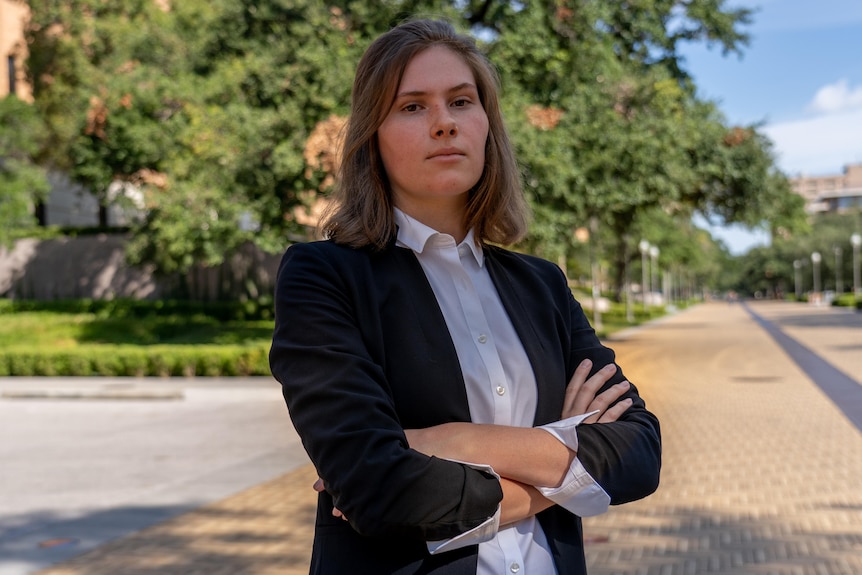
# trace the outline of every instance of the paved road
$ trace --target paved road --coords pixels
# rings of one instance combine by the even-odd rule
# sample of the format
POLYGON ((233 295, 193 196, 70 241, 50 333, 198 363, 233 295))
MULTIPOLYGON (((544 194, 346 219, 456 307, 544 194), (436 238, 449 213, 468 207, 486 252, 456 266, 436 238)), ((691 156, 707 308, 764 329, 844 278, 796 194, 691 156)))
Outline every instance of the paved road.
MULTIPOLYGON (((664 442, 663 478, 658 492, 646 500, 612 509, 608 514, 585 521, 590 575, 810 575, 861 575, 862 566, 862 431, 851 421, 862 386, 858 352, 862 343, 862 314, 796 304, 755 302, 745 305, 718 303, 699 306, 610 343, 618 351, 618 360, 662 422, 664 442), (828 388, 835 378, 855 387, 842 389, 845 405, 837 406, 821 385, 828 388), (809 354, 826 363, 813 366, 809 354)), ((294 471, 112 542, 46 570, 39 575, 295 575, 306 573, 314 513, 313 468, 304 464, 294 471)), ((279 433, 266 430, 269 425, 282 426, 284 421, 280 408, 271 412, 272 422, 261 416, 245 424, 262 430, 255 445, 269 447, 279 433)), ((213 435, 224 427, 224 412, 188 424, 207 427, 213 435)), ((205 473, 196 478, 202 488, 209 480, 205 473)))
POLYGON ((862 392, 858 350, 862 344, 862 314, 798 304, 756 302, 744 305, 710 304, 696 308, 615 344, 621 362, 663 424, 664 464, 661 486, 655 495, 585 522, 587 531, 598 542, 589 546, 590 575, 759 574, 790 575, 862 575, 862 433, 820 388, 830 381, 813 381, 756 318, 765 318, 782 333, 827 359, 842 373, 853 376, 857 399, 862 392))
POLYGON ((0 378, 0 575, 21 575, 90 549, 106 541, 213 502, 283 474, 307 462, 290 422, 277 384, 269 378, 233 379, 94 379, 0 378))

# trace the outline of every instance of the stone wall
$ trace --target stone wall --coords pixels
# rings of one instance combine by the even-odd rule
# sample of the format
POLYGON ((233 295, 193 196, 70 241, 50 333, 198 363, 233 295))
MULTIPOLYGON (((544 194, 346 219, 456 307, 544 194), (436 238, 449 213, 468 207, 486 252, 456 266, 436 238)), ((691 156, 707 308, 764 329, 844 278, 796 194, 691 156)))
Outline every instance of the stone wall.
POLYGON ((102 235, 44 240, 25 239, 17 241, 11 250, 0 246, 0 297, 41 300, 90 298, 95 299, 127 298, 144 299, 176 298, 208 301, 253 298, 272 292, 280 256, 266 254, 251 245, 245 246, 220 266, 212 268, 195 268, 186 274, 163 277, 154 275, 150 268, 130 266, 125 259, 126 235, 100 234, 102 235))

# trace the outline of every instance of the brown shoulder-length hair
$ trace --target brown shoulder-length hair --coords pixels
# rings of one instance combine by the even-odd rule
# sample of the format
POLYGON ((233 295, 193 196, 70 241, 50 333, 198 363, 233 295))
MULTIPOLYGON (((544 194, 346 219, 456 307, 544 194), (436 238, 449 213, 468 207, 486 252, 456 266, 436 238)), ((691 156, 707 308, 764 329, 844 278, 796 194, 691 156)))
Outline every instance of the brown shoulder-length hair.
POLYGON ((474 228, 476 240, 505 244, 515 243, 527 233, 528 211, 514 154, 502 117, 498 100, 499 78, 495 70, 470 37, 458 34, 450 23, 423 19, 406 22, 381 35, 369 47, 358 64, 352 91, 351 115, 347 125, 334 203, 321 224, 324 234, 336 242, 354 247, 384 248, 395 235, 392 194, 379 151, 377 132, 390 110, 406 67, 415 55, 433 46, 443 46, 462 57, 471 70, 476 81, 479 97, 489 121, 489 133, 485 149, 485 166, 479 181, 470 192, 465 217, 466 229, 474 228))

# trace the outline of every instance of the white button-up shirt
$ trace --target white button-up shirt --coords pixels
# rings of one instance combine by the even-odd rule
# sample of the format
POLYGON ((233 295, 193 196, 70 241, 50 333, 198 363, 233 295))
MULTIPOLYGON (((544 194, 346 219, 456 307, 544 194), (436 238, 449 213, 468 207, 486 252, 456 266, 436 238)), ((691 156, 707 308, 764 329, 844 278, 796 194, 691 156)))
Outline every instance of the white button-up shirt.
MULTIPOLYGON (((483 250, 474 242, 472 230, 459 245, 451 235, 439 233, 396 209, 395 218, 398 229, 397 244, 412 250, 424 271, 439 304, 458 356, 465 382, 471 420, 477 423, 532 427, 537 403, 537 386, 529 359, 484 264, 483 250)), ((547 541, 538 521, 534 516, 499 529, 499 508, 495 515, 473 530, 443 542, 429 542, 429 550, 435 553, 479 543, 478 575, 517 573, 521 575, 546 575, 556 573, 547 541)), ((574 513, 584 516, 605 512, 610 498, 575 458, 565 481, 557 488, 539 489, 545 496, 574 513)), ((577 449, 576 426, 584 416, 543 427, 573 450, 577 449)))

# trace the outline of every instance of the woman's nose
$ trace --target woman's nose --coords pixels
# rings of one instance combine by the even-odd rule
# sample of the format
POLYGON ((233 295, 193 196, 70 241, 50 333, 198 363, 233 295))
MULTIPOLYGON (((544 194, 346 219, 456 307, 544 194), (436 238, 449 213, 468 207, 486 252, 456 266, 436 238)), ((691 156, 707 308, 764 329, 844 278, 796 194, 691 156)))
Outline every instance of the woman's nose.
POLYGON ((438 138, 447 136, 451 137, 457 135, 458 131, 457 124, 453 116, 448 108, 444 108, 435 115, 435 119, 432 128, 433 135, 438 138))

